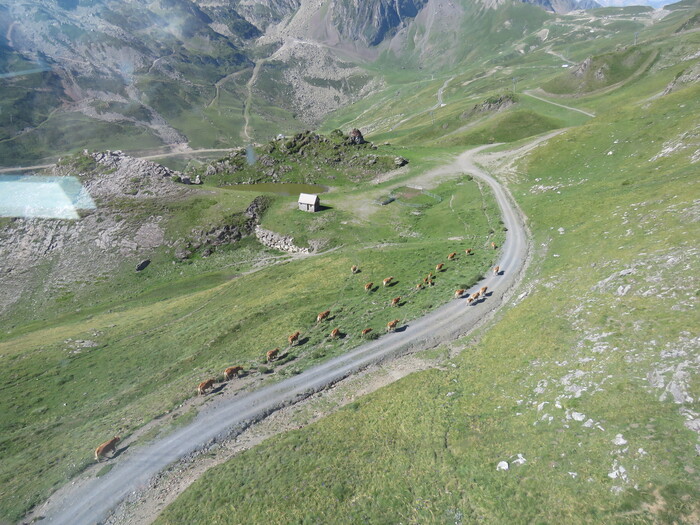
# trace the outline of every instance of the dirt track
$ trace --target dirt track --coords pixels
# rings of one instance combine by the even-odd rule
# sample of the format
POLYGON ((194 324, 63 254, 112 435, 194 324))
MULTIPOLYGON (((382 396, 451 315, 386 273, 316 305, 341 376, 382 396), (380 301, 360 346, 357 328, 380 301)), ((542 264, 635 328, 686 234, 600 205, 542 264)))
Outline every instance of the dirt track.
POLYGON ((455 300, 419 319, 403 325, 396 331, 295 376, 248 393, 212 401, 198 416, 194 422, 153 443, 127 451, 114 460, 114 468, 102 477, 83 480, 61 490, 33 514, 45 516, 45 523, 73 525, 100 523, 125 497, 148 486, 150 479, 171 464, 219 441, 236 434, 281 408, 296 403, 362 369, 405 353, 425 349, 456 339, 484 323, 507 301, 521 278, 528 256, 528 240, 523 218, 507 191, 495 180, 474 165, 471 159, 482 147, 463 153, 452 163, 435 170, 434 174, 468 173, 481 179, 490 186, 501 209, 503 223, 507 229, 506 239, 498 261, 503 274, 497 276, 490 272, 470 293, 482 286, 488 286, 489 293, 486 299, 474 305, 468 305, 466 300, 455 300))

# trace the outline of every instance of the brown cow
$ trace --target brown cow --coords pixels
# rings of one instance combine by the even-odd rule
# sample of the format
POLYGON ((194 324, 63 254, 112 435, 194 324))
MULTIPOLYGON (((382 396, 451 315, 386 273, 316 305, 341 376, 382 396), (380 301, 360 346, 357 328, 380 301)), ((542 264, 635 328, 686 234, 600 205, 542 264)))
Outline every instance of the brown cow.
POLYGON ((325 310, 327 311, 322 312, 317 315, 317 323, 320 322, 328 317, 330 313, 330 310, 325 310))
POLYGON ((428 280, 426 284, 429 286, 434 286, 434 282, 431 278, 430 280, 428 280))
POLYGON ((494 274, 498 275, 500 271, 500 266, 495 266, 493 269, 494 274))
POLYGON ((361 337, 362 335, 363 337, 372 331, 372 328, 365 328, 367 329, 363 329, 361 333, 361 337))
POLYGON ((465 249, 465 251, 466 255, 470 255, 472 254, 472 250, 471 248, 469 249, 465 249))
POLYGON ((394 331, 396 328, 399 322, 398 318, 394 320, 387 323, 387 331, 394 331))
POLYGON ((444 264, 445 263, 440 263, 435 267, 436 271, 440 271, 443 268, 444 264))
POLYGON ((467 300, 468 304, 470 304, 474 301, 474 297, 473 296, 469 296, 467 300))
POLYGON ((279 348, 274 348, 276 349, 269 350, 266 354, 266 360, 268 363, 276 359, 278 355, 280 350, 279 348))
POLYGON ((466 290, 464 289, 459 289, 455 291, 454 297, 457 298, 461 298, 463 294, 464 294, 466 290))
POLYGON ((105 456, 109 453, 116 451, 116 447, 120 440, 120 436, 116 436, 111 439, 99 445, 95 450, 95 460, 100 462, 100 457, 105 456))
POLYGON ((298 342, 300 335, 300 331, 296 331, 288 337, 288 342, 290 346, 293 346, 295 342, 298 342))
POLYGON ((373 286, 373 282, 370 282, 364 285, 365 292, 366 291, 370 291, 373 286))
POLYGON ((453 252, 451 253, 447 256, 448 261, 449 260, 453 260, 455 257, 456 256, 456 252, 453 252))
POLYGON ((478 300, 480 296, 480 292, 478 291, 476 292, 474 292, 470 297, 472 301, 478 300))
POLYGON ((354 265, 351 268, 351 273, 355 274, 358 273, 359 269, 358 266, 354 265))
POLYGON ((240 374, 238 373, 243 371, 243 367, 241 366, 232 366, 234 367, 229 367, 225 369, 224 374, 224 380, 228 381, 234 377, 236 377, 240 374))
POLYGON ((385 287, 389 285, 392 281, 394 277, 392 276, 384 279, 383 280, 383 286, 385 287))
POLYGON ((332 338, 336 338, 339 336, 340 332, 338 328, 336 328, 331 331, 330 336, 332 338))
POLYGON ((215 379, 211 378, 205 381, 204 381, 199 384, 197 389, 199 394, 201 395, 205 395, 207 390, 213 388, 215 381, 215 379))
POLYGON ((491 245, 493 249, 497 249, 497 244, 496 246, 495 242, 491 242, 491 245))
POLYGON ((397 306, 401 298, 401 296, 399 296, 397 297, 392 299, 391 302, 391 306, 397 306))
POLYGON ((488 287, 486 286, 482 286, 479 291, 480 295, 485 295, 486 292, 488 287))
POLYGON ((416 290, 421 290, 423 288, 423 284, 422 283, 418 283, 416 286, 416 290))

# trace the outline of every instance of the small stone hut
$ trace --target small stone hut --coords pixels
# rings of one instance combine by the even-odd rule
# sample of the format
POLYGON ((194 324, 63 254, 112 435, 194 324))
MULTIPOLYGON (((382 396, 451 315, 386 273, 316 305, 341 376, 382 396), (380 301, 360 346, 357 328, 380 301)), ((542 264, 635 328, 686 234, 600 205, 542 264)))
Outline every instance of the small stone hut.
POLYGON ((312 194, 300 193, 298 204, 299 210, 310 212, 315 212, 319 211, 320 207, 320 200, 318 195, 312 194))

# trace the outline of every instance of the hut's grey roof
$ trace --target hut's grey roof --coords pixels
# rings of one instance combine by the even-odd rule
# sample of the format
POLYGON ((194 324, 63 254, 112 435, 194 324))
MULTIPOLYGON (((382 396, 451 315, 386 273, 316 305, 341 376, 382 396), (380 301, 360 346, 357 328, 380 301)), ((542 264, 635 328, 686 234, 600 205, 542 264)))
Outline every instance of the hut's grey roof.
POLYGON ((318 195, 312 194, 300 193, 299 197, 298 202, 302 204, 315 204, 319 201, 318 195))

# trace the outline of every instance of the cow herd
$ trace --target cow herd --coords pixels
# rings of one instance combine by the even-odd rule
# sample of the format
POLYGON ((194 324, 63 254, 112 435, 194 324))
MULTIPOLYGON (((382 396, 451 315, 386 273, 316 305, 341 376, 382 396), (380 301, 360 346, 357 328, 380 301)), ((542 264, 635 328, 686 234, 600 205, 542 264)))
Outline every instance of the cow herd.
MULTIPOLYGON (((109 453, 114 453, 121 437, 117 436, 99 446, 95 451, 95 459, 98 461, 109 453)), ((229 381, 239 376, 244 370, 242 366, 230 366, 224 370, 223 377, 224 381, 229 381)), ((197 389, 198 395, 205 395, 208 391, 213 389, 216 382, 215 378, 210 378, 198 384, 197 389)), ((487 286, 483 286, 477 291, 467 297, 467 305, 474 304, 486 296, 487 286)), ((434 286, 433 273, 431 272, 414 288, 418 291, 427 286, 434 286)), ((267 363, 276 360, 280 353, 280 348, 275 348, 266 352, 265 359, 267 363)), ((296 331, 287 337, 290 348, 299 342, 301 331, 296 331)), ((400 322, 398 318, 386 323, 386 332, 395 332, 400 322)), ((330 317, 331 311, 325 310, 317 315, 316 322, 317 326, 330 317)), ((401 307, 401 295, 390 300, 390 307, 401 307)), ((329 334, 330 338, 335 339, 341 336, 340 328, 335 328, 329 334)), ((382 280, 383 287, 391 286, 395 278, 391 276, 382 280)), ((462 299, 467 289, 459 289, 454 292, 454 298, 462 299)), ((445 262, 436 264, 435 272, 445 271, 445 262)), ((374 282, 369 282, 364 285, 365 292, 372 292, 374 282)), ((492 272, 496 275, 502 275, 501 266, 495 266, 492 272)), ((372 328, 366 328, 361 331, 361 338, 372 332, 372 328)), ((358 265, 352 265, 351 270, 352 275, 359 273, 358 265)), ((454 261, 456 257, 456 252, 452 252, 447 256, 447 260, 454 261)), ((465 253, 468 257, 475 252, 471 249, 465 249, 465 253)), ((491 245, 494 250, 498 247, 492 241, 491 245)))

